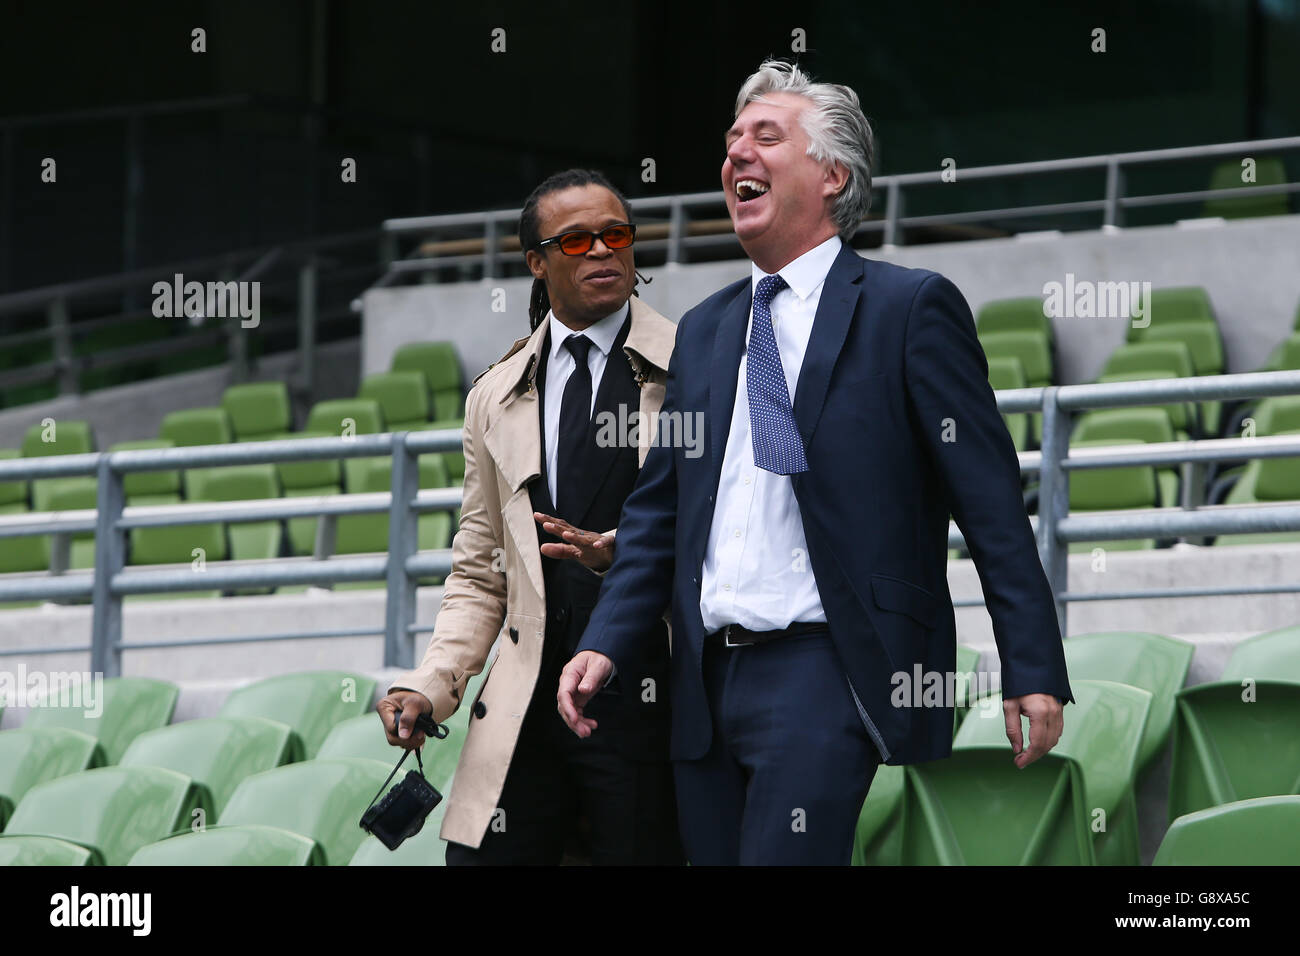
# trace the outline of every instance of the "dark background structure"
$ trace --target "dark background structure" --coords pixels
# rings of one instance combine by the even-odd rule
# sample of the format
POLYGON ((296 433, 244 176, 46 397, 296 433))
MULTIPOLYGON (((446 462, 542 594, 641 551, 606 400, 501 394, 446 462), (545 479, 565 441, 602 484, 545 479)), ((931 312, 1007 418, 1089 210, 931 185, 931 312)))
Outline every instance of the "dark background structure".
MULTIPOLYGON (((936 169, 945 157, 967 166, 1288 135, 1300 130, 1300 3, 1295 0, 1152 0, 1087 3, 995 2, 643 3, 534 3, 326 0, 147 0, 125 4, 6 0, 0 8, 0 292, 322 234, 373 227, 387 217, 515 206, 546 173, 572 165, 598 166, 634 196, 714 189, 736 88, 765 55, 794 56, 818 78, 847 83, 858 91, 878 133, 878 173, 936 169), (44 157, 58 160, 58 184, 40 183, 44 157), (339 180, 343 157, 357 160, 357 182, 339 180), (193 28, 206 30, 206 53, 190 52, 193 28), (1106 29, 1106 53, 1092 53, 1092 30, 1106 29), (805 30, 807 52, 790 52, 794 29, 805 30), (505 53, 491 51, 493 29, 505 29, 505 53), (641 181, 645 158, 655 160, 655 181, 641 181)), ((1205 184, 1201 169, 1190 178, 1192 189, 1205 184)))

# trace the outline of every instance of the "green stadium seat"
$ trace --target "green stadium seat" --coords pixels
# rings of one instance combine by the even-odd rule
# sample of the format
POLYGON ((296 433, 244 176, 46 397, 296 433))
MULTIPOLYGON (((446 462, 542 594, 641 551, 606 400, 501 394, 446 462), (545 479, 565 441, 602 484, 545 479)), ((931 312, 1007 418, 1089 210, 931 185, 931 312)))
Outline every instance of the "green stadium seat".
POLYGON ((982 334, 979 339, 987 358, 1014 357, 1019 359, 1023 368, 1028 387, 1039 387, 1051 384, 1052 368, 1049 340, 1041 334, 1027 331, 1001 331, 982 334))
POLYGON ((1228 198, 1212 198, 1204 201, 1203 216, 1229 219, 1289 214, 1288 196, 1284 193, 1251 195, 1251 187, 1286 184, 1288 180, 1286 168, 1281 158, 1270 156, 1256 158, 1254 183, 1242 182, 1243 168, 1240 160, 1229 160, 1217 165, 1213 170, 1208 189, 1238 189, 1241 195, 1228 198))
MULTIPOLYGON (((1167 411, 1159 407, 1136 407, 1131 408, 1096 409, 1086 412, 1076 420, 1071 437, 1074 442, 1108 442, 1134 439, 1150 443, 1173 442, 1177 439, 1167 411)), ((1158 468, 1156 472, 1160 506, 1172 507, 1180 505, 1180 477, 1176 468, 1158 468)))
POLYGON ((235 439, 228 413, 221 407, 200 407, 169 412, 164 418, 159 429, 159 438, 169 440, 177 447, 191 447, 230 443, 235 439))
POLYGON ((1130 323, 1126 338, 1131 342, 1142 340, 1148 336, 1153 328, 1168 323, 1203 322, 1217 325, 1215 314, 1207 294, 1203 288, 1198 286, 1153 289, 1151 293, 1149 306, 1146 310, 1147 323, 1141 326, 1130 323))
POLYGON ((9 835, 54 837, 89 848, 104 865, 124 865, 139 848, 192 825, 196 810, 211 813, 208 793, 187 776, 162 768, 108 766, 60 777, 32 787, 18 805, 0 842, 7 840, 9 835))
POLYGON ((1222 340, 1218 327, 1214 323, 1199 321, 1154 323, 1141 341, 1153 343, 1180 342, 1186 346, 1192 359, 1193 375, 1221 374, 1224 370, 1224 353, 1222 340))
POLYGON ((90 687, 73 688, 70 696, 79 703, 89 703, 91 710, 83 706, 34 706, 28 712, 23 729, 65 727, 88 734, 98 740, 102 747, 108 764, 116 764, 132 740, 143 732, 165 726, 170 722, 179 693, 178 686, 165 681, 135 677, 119 677, 102 680, 102 701, 88 699, 93 693, 90 687))
MULTIPOLYGON (((29 502, 29 483, 26 479, 0 482, 0 506, 20 504, 26 507, 29 502)), ((0 449, 0 461, 14 460, 22 456, 19 449, 0 449)))
POLYGON ((1055 864, 1060 865, 1137 864, 1139 852, 1134 786, 1137 756, 1152 696, 1146 690, 1106 681, 1074 680, 1075 702, 1056 748, 1022 770, 1011 762, 999 694, 978 702, 964 720, 948 760, 906 766, 902 816, 902 864, 907 865, 946 864, 995 865, 1055 864), (1094 833, 1092 827, 1097 819, 1104 819, 1105 831, 1094 833))
POLYGON ((321 847, 327 865, 345 865, 352 857, 365 835, 358 822, 366 806, 382 788, 392 767, 388 764, 362 758, 330 758, 287 765, 245 778, 239 785, 218 821, 221 826, 257 824, 286 829, 313 840, 321 847))
MULTIPOLYGON (((988 359, 989 383, 995 391, 1024 388, 1027 384, 1023 367, 1019 359, 1013 356, 999 356, 988 359)), ((1017 452, 1025 451, 1029 447, 1030 437, 1030 415, 1022 413, 1001 415, 1007 427, 1017 452)))
POLYGON ((349 757, 360 757, 394 764, 401 754, 401 750, 388 744, 378 714, 371 712, 340 722, 333 727, 322 744, 318 756, 320 758, 349 757))
POLYGON ((141 734, 130 745, 120 761, 121 766, 156 766, 183 773, 206 787, 211 794, 214 813, 220 814, 237 786, 245 777, 302 759, 301 741, 288 726, 278 721, 255 717, 217 717, 188 720, 141 734))
POLYGON ((86 866, 95 863, 95 855, 91 850, 73 843, 49 837, 28 837, 16 836, 0 836, 0 867, 17 866, 86 866))
MULTIPOLYGON (((281 462, 276 465, 285 497, 312 497, 338 494, 342 492, 342 466, 339 460, 281 462)), ((313 554, 318 522, 318 518, 291 518, 286 521, 291 552, 299 557, 313 554)), ((324 438, 338 436, 324 432, 303 432, 293 434, 292 438, 324 438)))
POLYGON ((426 425, 429 421, 430 395, 424 374, 416 371, 393 371, 369 375, 362 381, 357 397, 372 399, 380 405, 387 430, 395 432, 426 425))
POLYGON ((1300 681, 1300 626, 1260 634, 1236 645, 1219 680, 1183 689, 1176 698, 1168 814, 1171 821, 1187 813, 1248 798, 1296 794, 1300 784, 1300 681))
MULTIPOLYGON (((1188 330, 1196 329, 1218 342, 1218 328, 1210 323, 1185 323, 1169 323, 1163 332, 1150 334, 1142 340, 1121 346, 1111 354, 1098 381, 1141 380, 1145 378, 1192 377, 1208 373, 1198 369, 1189 339, 1195 338, 1188 330)), ((1199 403, 1200 416, 1197 427, 1202 434, 1216 436, 1220 425, 1222 403, 1217 401, 1199 403)), ((1170 406, 1171 417, 1180 429, 1190 428, 1189 406, 1170 406)), ((1218 351, 1218 372, 1222 370, 1222 347, 1218 351)))
MULTIPOLYGON (((1199 431, 1199 421, 1197 417, 1195 405, 1191 403, 1174 403, 1160 406, 1140 406, 1163 408, 1169 416, 1177 440, 1189 440, 1192 431, 1199 431)), ((1179 377, 1169 372, 1147 371, 1106 373, 1098 377, 1097 383, 1105 383, 1161 380, 1179 377)))
POLYGON ((1260 371, 1268 371, 1291 370, 1300 368, 1300 332, 1294 332, 1280 342, 1274 349, 1260 371))
MULTIPOLYGON (((1072 470, 1069 477, 1070 512, 1113 511, 1159 507, 1160 501, 1155 469, 1147 466, 1072 470)), ((1070 553, 1090 553, 1097 548, 1108 550, 1144 550, 1154 548, 1156 543, 1154 539, 1072 542, 1069 547, 1070 553)), ((1139 439, 1105 439, 1097 441, 1071 441, 1071 451, 1085 448, 1145 444, 1139 439)))
POLYGON ((323 852, 314 840, 282 828, 257 825, 211 827, 202 832, 181 834, 140 848, 130 860, 130 866, 316 866, 325 864, 323 852))
POLYGON ((81 454, 97 451, 93 431, 88 423, 83 421, 68 421, 56 419, 49 429, 39 423, 32 426, 25 432, 21 447, 23 457, 31 458, 54 455, 81 454))
POLYGON ((905 781, 904 767, 882 764, 877 767, 855 831, 855 843, 851 861, 854 866, 873 865, 898 865, 901 861, 902 846, 901 811, 905 781))
POLYGON ((222 395, 221 406, 229 417, 235 440, 246 441, 282 435, 291 429, 291 402, 287 386, 281 381, 272 381, 234 385, 227 388, 222 395))
POLYGON ((1294 866, 1300 858, 1300 796, 1291 795, 1258 798, 1239 801, 1184 815, 1174 821, 1163 840, 1153 862, 1157 866, 1294 866))
POLYGON ((441 420, 463 416, 463 381, 458 353, 454 345, 448 342, 417 342, 401 346, 394 355, 391 364, 391 371, 417 371, 424 374, 429 388, 432 417, 441 420))
POLYGON ((310 410, 304 432, 321 433, 335 438, 345 434, 377 434, 386 431, 382 410, 378 402, 365 398, 351 399, 338 399, 319 402, 310 410))
MULTIPOLYGON (((274 464, 254 464, 214 469, 203 483, 205 500, 220 502, 269 499, 282 497, 277 470, 274 464)), ((258 521, 228 522, 226 526, 230 558, 235 560, 272 559, 280 556, 283 537, 283 527, 279 519, 258 521)), ((239 593, 268 593, 270 589, 252 589, 239 593)))
MULTIPOLYGON (((1253 459, 1246 466, 1224 500, 1224 504, 1235 505, 1291 502, 1300 501, 1300 457, 1253 459)), ((1289 543, 1300 541, 1300 532, 1294 531, 1218 535, 1215 541, 1215 545, 1247 545, 1289 543)), ((1269 432, 1274 435, 1300 435, 1300 430, 1269 432)))
POLYGON ((1149 766, 1166 745, 1172 727, 1175 697, 1186 681, 1195 648, 1187 642, 1156 634, 1136 632, 1106 632, 1074 636, 1064 642, 1067 669, 1072 680, 1106 680, 1142 688, 1152 694, 1151 708, 1138 757, 1139 769, 1149 766))
MULTIPOLYGON (((346 515, 338 517, 336 528, 336 553, 343 554, 387 552, 389 515, 382 513, 370 515, 346 515)), ((447 511, 419 515, 417 522, 417 545, 420 550, 441 549, 450 546, 452 534, 452 517, 447 511)), ((391 487, 391 458, 357 459, 356 484, 349 487, 349 492, 358 493, 388 491, 391 487)), ((419 488, 440 488, 448 485, 445 467, 440 454, 419 455, 419 488)), ((383 586, 382 582, 341 582, 334 585, 335 590, 362 589, 383 586)))
POLYGON ((51 779, 103 765, 105 761, 103 750, 95 738, 82 732, 58 727, 0 730, 0 830, 4 829, 6 821, 16 805, 32 787, 51 779))
MULTIPOLYGON (((159 438, 171 441, 175 447, 191 447, 224 444, 234 441, 234 434, 228 415, 224 409, 219 407, 201 407, 174 411, 165 416, 159 428, 159 438)), ((184 470, 184 497, 193 500, 203 500, 202 483, 215 468, 192 468, 184 470)))
MULTIPOLYGON (((97 506, 97 480, 90 477, 69 477, 42 480, 35 483, 34 494, 41 502, 38 510, 56 512, 83 510, 94 510, 97 506)), ((70 538, 67 568, 76 570, 92 568, 94 564, 95 548, 95 533, 91 531, 73 533, 70 538)), ((46 536, 41 539, 45 552, 45 564, 48 568, 53 562, 54 536, 46 536)))
MULTIPOLYGON (((386 431, 382 410, 377 402, 372 399, 359 398, 333 400, 317 403, 309 413, 306 430, 315 433, 323 433, 333 437, 350 434, 379 434, 386 431)), ((366 467, 364 463, 382 460, 378 457, 343 459, 344 488, 351 491, 359 479, 358 470, 366 467)))
MULTIPOLYGON (((905 773, 901 766, 879 765, 858 821, 851 865, 899 865, 902 847, 900 822, 905 773)), ((957 645, 957 655, 954 711, 954 736, 960 728, 979 686, 977 671, 981 653, 964 645, 957 645)))
MULTIPOLYGON (((220 523, 193 523, 181 525, 137 528, 131 531, 128 564, 133 566, 148 565, 188 564, 196 568, 200 552, 205 562, 226 560, 228 549, 225 526, 220 523)), ((211 598, 220 596, 220 590, 200 590, 160 594, 128 595, 125 601, 192 598, 211 598)), ((201 573, 196 570, 196 577, 201 573)))
MULTIPOLYGON (((176 469, 131 472, 123 475, 123 489, 127 506, 172 504, 181 502, 181 472, 176 469)), ((174 443, 167 439, 147 439, 119 442, 110 447, 109 452, 144 450, 157 450, 175 447, 174 443)))
POLYGON ((307 758, 314 758, 325 738, 334 725, 344 720, 370 711, 376 683, 372 678, 357 674, 334 671, 321 671, 287 674, 266 678, 237 689, 228 696, 220 711, 222 717, 256 716, 279 721, 291 727, 300 738, 307 758))
POLYGON ((1051 319, 1044 313, 1044 301, 1042 297, 1032 296, 989 301, 980 308, 976 318, 977 333, 981 336, 987 333, 1010 331, 1027 331, 1046 336, 1050 343, 1054 337, 1051 319))
MULTIPOLYGON (((449 480, 453 485, 463 485, 465 472, 465 459, 463 450, 459 452, 449 451, 442 453, 449 480)), ((427 430, 463 429, 464 423, 463 418, 456 418, 436 421, 429 424, 427 430)))

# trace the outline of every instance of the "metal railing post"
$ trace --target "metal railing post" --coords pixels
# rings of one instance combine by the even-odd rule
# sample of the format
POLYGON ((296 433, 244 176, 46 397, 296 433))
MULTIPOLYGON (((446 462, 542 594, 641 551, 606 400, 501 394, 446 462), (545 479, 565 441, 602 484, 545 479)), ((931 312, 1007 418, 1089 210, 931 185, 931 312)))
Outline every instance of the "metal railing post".
POLYGON ((670 228, 668 240, 667 263, 680 263, 684 261, 682 253, 684 246, 684 239, 686 231, 686 214, 684 205, 678 197, 672 204, 670 208, 670 228))
MULTIPOLYGON (((231 383, 242 383, 249 380, 248 345, 241 319, 237 314, 223 319, 227 324, 228 352, 231 369, 231 383)), ((233 268, 227 266, 220 271, 219 278, 222 283, 233 281, 238 278, 233 268)), ((208 320, 215 317, 207 316, 208 320)))
POLYGON ((1123 190, 1123 173, 1117 157, 1110 156, 1106 168, 1106 188, 1104 223, 1107 226, 1120 226, 1122 222, 1122 211, 1120 203, 1121 194, 1123 190))
POLYGON ((899 244, 901 233, 899 222, 902 215, 902 207, 903 199, 900 185, 897 179, 891 179, 888 184, 886 196, 886 220, 884 230, 883 242, 887 245, 895 245, 899 244))
POLYGON ((101 673, 106 677, 116 677, 121 675, 122 610, 121 597, 113 594, 111 584, 115 575, 122 570, 125 559, 125 531, 118 526, 124 505, 124 477, 110 468, 110 454, 104 454, 99 457, 97 473, 97 504, 93 582, 91 673, 101 673))
POLYGON ((410 505, 418 492, 418 457, 406 447, 406 431, 393 434, 386 609, 384 667, 411 668, 414 663, 414 643, 410 628, 416 617, 416 582, 407 574, 406 560, 418 551, 418 517, 410 505))
POLYGON ((305 394, 310 396, 314 393, 316 362, 316 333, 317 311, 318 269, 317 258, 314 253, 308 253, 306 259, 300 268, 298 278, 298 324, 300 384, 305 394))
POLYGON ((72 335, 66 297, 58 296, 50 301, 47 307, 47 321, 52 335, 54 352, 59 367, 58 378, 60 396, 77 394, 79 384, 72 340, 72 335))
POLYGON ((1041 560, 1052 594, 1062 638, 1067 636, 1067 602, 1062 598, 1068 588, 1068 549, 1057 536, 1057 526, 1061 518, 1069 513, 1069 496, 1068 475, 1061 463, 1068 454, 1069 425, 1068 414, 1059 407, 1056 386, 1044 389, 1042 455, 1038 512, 1038 546, 1041 560))
POLYGON ((499 225, 495 216, 491 215, 486 218, 483 257, 483 279, 495 278, 497 274, 499 231, 499 225))

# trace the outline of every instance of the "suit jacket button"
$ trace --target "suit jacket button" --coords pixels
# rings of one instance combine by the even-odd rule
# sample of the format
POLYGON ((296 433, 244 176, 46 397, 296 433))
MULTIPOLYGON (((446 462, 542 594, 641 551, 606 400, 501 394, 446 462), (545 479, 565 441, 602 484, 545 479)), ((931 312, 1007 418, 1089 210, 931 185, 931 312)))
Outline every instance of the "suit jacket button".
POLYGON ((481 718, 485 717, 487 710, 485 705, 481 700, 476 702, 473 708, 473 712, 474 716, 481 719, 481 718))
POLYGON ((511 627, 508 632, 511 639, 513 643, 517 644, 519 639, 518 635, 518 631, 516 627, 511 627))

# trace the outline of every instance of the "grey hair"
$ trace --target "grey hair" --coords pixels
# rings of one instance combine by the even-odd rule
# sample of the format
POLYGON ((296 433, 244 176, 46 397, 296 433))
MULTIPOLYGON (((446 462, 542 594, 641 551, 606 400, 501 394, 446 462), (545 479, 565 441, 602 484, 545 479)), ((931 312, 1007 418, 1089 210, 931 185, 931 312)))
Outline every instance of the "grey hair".
POLYGON ((801 96, 810 101, 810 107, 801 112, 801 123, 811 142, 806 154, 819 162, 840 163, 847 171, 848 177, 845 185, 833 201, 831 215, 841 237, 847 241, 852 238, 871 205, 871 168, 874 151, 873 135, 869 123, 861 110, 857 94, 847 86, 812 81, 796 64, 768 58, 743 84, 736 99, 735 114, 737 118, 747 105, 772 93, 788 93, 801 96))

